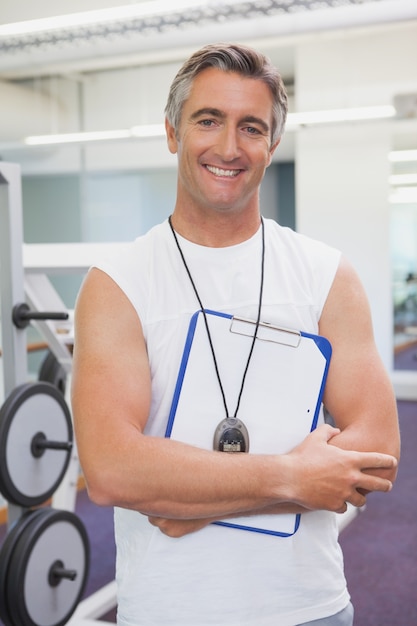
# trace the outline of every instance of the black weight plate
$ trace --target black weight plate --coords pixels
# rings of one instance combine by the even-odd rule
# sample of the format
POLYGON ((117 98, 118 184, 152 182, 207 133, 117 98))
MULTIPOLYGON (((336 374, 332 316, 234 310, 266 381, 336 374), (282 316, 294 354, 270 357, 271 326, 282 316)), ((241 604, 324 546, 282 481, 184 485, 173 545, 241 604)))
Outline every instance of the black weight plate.
POLYGON ((49 382, 58 388, 64 396, 66 389, 67 374, 65 370, 52 352, 48 350, 47 354, 41 364, 38 376, 39 381, 49 382))
POLYGON ((32 453, 31 446, 33 437, 40 432, 44 433, 48 440, 72 443, 73 435, 70 412, 62 394, 53 384, 45 382, 27 383, 15 388, 8 397, 0 410, 0 491, 6 500, 19 506, 29 508, 38 506, 50 498, 61 482, 69 463, 71 455, 71 450, 45 450, 42 455, 37 457, 32 453))
POLYGON ((32 523, 37 516, 42 515, 42 510, 29 511, 17 520, 8 532, 6 536, 0 551, 0 617, 6 626, 16 626, 12 618, 13 614, 10 612, 7 599, 8 595, 9 567, 10 561, 13 557, 14 551, 18 541, 21 535, 27 526, 32 523))
POLYGON ((73 512, 43 509, 41 514, 28 524, 18 538, 8 569, 7 599, 9 611, 13 616, 14 622, 13 626, 62 626, 67 623, 77 606, 84 591, 88 575, 90 554, 87 534, 81 521, 73 512), (73 570, 77 573, 74 580, 62 578, 58 584, 51 585, 49 579, 51 569, 56 561, 61 561, 65 569, 73 570))

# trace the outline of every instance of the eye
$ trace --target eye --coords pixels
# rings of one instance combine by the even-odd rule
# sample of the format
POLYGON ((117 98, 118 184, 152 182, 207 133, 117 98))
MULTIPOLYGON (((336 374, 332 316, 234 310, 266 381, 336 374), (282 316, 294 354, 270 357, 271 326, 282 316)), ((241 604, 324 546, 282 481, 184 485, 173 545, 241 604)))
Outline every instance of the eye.
POLYGON ((262 134, 260 130, 258 128, 251 126, 247 126, 249 127, 245 127, 245 131, 249 134, 253 135, 257 135, 262 134))
POLYGON ((214 120, 210 119, 203 119, 198 122, 199 125, 203 127, 209 128, 215 124, 214 120))

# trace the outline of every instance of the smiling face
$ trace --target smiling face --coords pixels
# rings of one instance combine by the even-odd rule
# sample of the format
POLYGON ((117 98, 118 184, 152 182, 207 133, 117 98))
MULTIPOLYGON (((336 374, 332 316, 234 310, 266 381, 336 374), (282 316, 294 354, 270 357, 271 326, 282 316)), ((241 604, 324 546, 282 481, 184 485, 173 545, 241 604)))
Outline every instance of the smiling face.
POLYGON ((206 214, 210 212, 231 212, 252 210, 259 211, 258 202, 259 186, 277 144, 271 147, 272 96, 267 85, 260 80, 245 77, 233 72, 227 72, 214 68, 208 68, 199 73, 193 83, 190 94, 183 107, 180 124, 177 131, 166 121, 169 150, 178 156, 178 181, 177 208, 188 213, 195 211, 206 214))

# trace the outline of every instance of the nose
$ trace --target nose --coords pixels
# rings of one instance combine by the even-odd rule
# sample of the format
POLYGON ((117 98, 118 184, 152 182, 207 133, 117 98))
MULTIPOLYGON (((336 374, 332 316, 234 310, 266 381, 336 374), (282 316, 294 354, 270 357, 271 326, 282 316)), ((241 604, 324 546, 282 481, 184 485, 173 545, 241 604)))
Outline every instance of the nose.
POLYGON ((225 124, 218 138, 218 143, 217 147, 219 155, 223 161, 228 162, 232 161, 240 156, 240 148, 239 141, 238 130, 230 125, 225 124))

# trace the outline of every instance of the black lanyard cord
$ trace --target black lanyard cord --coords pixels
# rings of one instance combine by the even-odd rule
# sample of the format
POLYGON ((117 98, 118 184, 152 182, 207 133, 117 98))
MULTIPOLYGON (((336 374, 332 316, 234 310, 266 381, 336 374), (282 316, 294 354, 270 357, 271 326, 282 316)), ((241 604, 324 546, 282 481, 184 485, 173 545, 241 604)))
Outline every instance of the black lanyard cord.
MULTIPOLYGON (((206 313, 182 250, 172 224, 171 215, 168 220, 172 233, 195 294, 203 315, 207 334, 213 359, 215 370, 225 409, 226 418, 230 416, 227 405, 225 393, 221 379, 210 330, 206 313)), ((261 216, 262 243, 261 266, 261 275, 258 306, 258 310, 254 333, 243 376, 240 390, 235 411, 233 417, 237 417, 246 378, 253 352, 257 336, 261 315, 264 280, 265 250, 265 232, 263 219, 261 216)))

